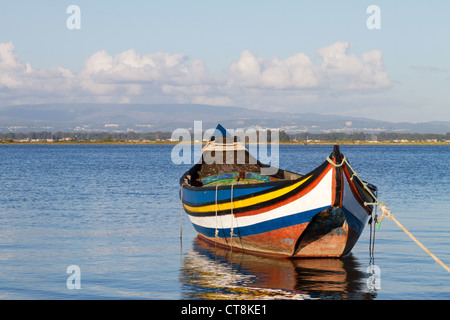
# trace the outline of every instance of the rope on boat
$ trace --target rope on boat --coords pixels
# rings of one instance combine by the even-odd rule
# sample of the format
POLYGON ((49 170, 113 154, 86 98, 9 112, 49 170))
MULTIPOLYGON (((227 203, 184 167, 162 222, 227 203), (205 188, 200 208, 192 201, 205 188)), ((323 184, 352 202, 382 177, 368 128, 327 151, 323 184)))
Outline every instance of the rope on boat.
MULTIPOLYGON (((373 222, 377 223, 377 213, 375 212, 375 216, 373 220, 372 216, 369 221, 370 229, 369 251, 369 256, 370 260, 369 262, 369 266, 371 266, 375 265, 375 258, 374 254, 375 244, 375 238, 376 229, 373 222)), ((375 211, 376 210, 377 207, 375 207, 375 211)))
POLYGON ((218 186, 220 185, 216 185, 215 200, 215 219, 216 223, 215 234, 215 243, 217 243, 218 233, 218 226, 217 217, 218 219, 217 212, 217 200, 218 186))
POLYGON ((233 224, 233 216, 234 218, 233 209, 233 191, 234 184, 232 184, 231 187, 231 230, 230 235, 231 251, 233 247, 233 235, 234 237, 233 229, 234 231, 233 224))
MULTIPOLYGON (((234 218, 233 207, 233 202, 234 184, 232 184, 231 187, 231 194, 230 198, 231 206, 231 224, 230 241, 231 251, 233 247, 233 241, 234 231, 233 216, 234 218)), ((217 205, 218 197, 218 189, 219 185, 216 185, 215 196, 215 244, 217 244, 218 240, 218 203, 217 205)))
POLYGON ((382 215, 379 220, 376 228, 379 229, 381 224, 382 220, 386 217, 394 221, 398 226, 403 231, 418 245, 428 254, 440 265, 447 271, 450 272, 450 268, 445 264, 438 258, 409 232, 396 218, 390 211, 385 203, 381 203, 368 187, 368 183, 364 182, 359 177, 357 173, 350 165, 345 156, 344 155, 342 162, 339 164, 334 163, 328 156, 327 161, 336 167, 341 167, 345 163, 353 172, 353 176, 352 174, 351 181, 356 176, 360 182, 363 186, 366 191, 370 194, 375 201, 372 203, 364 202, 365 206, 371 205, 378 206, 382 212, 382 215))
POLYGON ((328 155, 327 160, 328 162, 332 164, 332 165, 336 167, 340 167, 345 163, 349 164, 348 163, 348 162, 345 156, 343 158, 341 163, 339 164, 334 163, 330 158, 328 155))
POLYGON ((183 187, 184 183, 181 187, 180 204, 181 204, 180 208, 181 206, 180 222, 180 240, 182 237, 182 224, 183 208, 183 187))

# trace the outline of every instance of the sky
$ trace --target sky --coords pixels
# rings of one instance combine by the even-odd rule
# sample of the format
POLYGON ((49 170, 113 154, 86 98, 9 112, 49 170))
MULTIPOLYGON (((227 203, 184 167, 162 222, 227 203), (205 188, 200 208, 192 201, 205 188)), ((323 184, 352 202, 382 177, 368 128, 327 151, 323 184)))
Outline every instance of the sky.
POLYGON ((244 107, 257 110, 333 114, 371 118, 396 122, 450 121, 450 1, 378 1, 350 0, 334 1, 266 0, 216 1, 190 0, 140 1, 28 0, 6 1, 0 0, 0 108, 12 105, 50 103, 188 103, 244 107), (378 11, 368 10, 373 5, 377 6, 378 11), (71 10, 74 4, 80 11, 71 10))

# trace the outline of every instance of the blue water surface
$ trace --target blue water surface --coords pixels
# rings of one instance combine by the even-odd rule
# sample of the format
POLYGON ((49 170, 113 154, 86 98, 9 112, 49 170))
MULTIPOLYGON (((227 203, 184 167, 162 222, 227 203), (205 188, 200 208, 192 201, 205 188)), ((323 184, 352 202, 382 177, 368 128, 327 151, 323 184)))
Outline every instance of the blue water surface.
MULTIPOLYGON (((163 300, 194 299, 450 299, 450 275, 390 220, 384 220, 375 235, 375 248, 373 261, 369 255, 370 227, 366 228, 350 256, 340 259, 279 260, 217 249, 198 240, 186 214, 181 212, 178 178, 192 165, 188 164, 176 165, 171 161, 171 145, 0 145, 0 299, 158 299, 163 300), (74 264, 80 268, 80 289, 69 289, 67 268, 74 264), (377 288, 368 285, 370 275, 366 270, 372 263, 377 266, 377 288)), ((449 165, 450 146, 340 146, 361 178, 379 187, 379 197, 405 227, 446 264, 450 266, 450 190, 449 165)), ((281 168, 300 173, 307 173, 322 163, 332 151, 332 146, 280 146, 279 164, 281 168)))

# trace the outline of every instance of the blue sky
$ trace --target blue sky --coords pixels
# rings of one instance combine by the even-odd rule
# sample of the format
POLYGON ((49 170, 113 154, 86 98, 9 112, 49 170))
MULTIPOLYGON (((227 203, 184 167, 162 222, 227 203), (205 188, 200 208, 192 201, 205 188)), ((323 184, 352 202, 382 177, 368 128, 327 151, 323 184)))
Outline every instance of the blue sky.
POLYGON ((0 108, 11 104, 52 102, 191 103, 240 106, 263 110, 278 110, 296 112, 312 112, 358 116, 394 121, 413 121, 450 120, 450 2, 446 1, 224 1, 55 1, 20 1, 0 2, 0 108), (80 30, 69 30, 66 25, 68 5, 77 4, 81 10, 80 30), (370 15, 365 11, 369 5, 379 5, 380 13, 380 30, 368 30, 366 22, 370 15))

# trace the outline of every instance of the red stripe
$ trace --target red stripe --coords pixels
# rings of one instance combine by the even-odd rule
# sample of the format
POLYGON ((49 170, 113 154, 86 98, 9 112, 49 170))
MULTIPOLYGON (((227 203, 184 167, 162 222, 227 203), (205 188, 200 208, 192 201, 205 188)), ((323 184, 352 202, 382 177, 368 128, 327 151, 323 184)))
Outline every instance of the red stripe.
POLYGON ((298 193, 278 203, 271 205, 259 209, 238 213, 234 214, 235 217, 243 217, 263 213, 277 208, 283 206, 296 200, 300 198, 308 193, 317 186, 324 177, 328 172, 331 164, 324 169, 320 175, 309 184, 306 188, 302 190, 298 193))
POLYGON ((347 179, 347 181, 349 185, 353 195, 361 206, 369 213, 370 215, 371 211, 369 207, 364 205, 364 200, 359 193, 354 183, 351 179, 351 177, 347 167, 345 165, 344 169, 345 175, 347 179))

